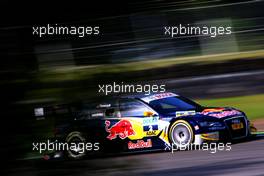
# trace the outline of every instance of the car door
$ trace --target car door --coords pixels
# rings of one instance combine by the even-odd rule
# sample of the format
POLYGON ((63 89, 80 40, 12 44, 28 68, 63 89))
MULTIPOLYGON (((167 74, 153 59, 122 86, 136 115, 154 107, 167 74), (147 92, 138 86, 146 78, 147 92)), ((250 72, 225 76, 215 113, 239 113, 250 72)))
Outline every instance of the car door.
POLYGON ((124 120, 126 120, 131 123, 129 124, 130 126, 126 129, 129 129, 131 135, 127 136, 129 140, 135 140, 142 139, 145 137, 149 137, 158 135, 159 131, 158 125, 159 117, 157 113, 145 104, 142 102, 136 99, 132 99, 126 98, 128 99, 120 99, 119 104, 120 117, 124 120))

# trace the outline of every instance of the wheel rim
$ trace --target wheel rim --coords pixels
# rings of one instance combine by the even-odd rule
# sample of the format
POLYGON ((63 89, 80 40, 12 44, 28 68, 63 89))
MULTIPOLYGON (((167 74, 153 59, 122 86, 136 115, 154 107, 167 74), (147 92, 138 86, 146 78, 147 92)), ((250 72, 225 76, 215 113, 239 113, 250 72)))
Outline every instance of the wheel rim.
POLYGON ((190 144, 192 140, 192 136, 191 131, 187 125, 182 123, 178 123, 180 124, 177 124, 173 127, 172 132, 172 142, 177 145, 180 146, 186 146, 190 144))
MULTIPOLYGON (((70 156, 74 158, 83 156, 84 154, 83 150, 85 149, 77 148, 69 148, 68 152, 70 156)), ((75 136, 71 138, 68 143, 70 144, 70 146, 74 143, 78 148, 78 146, 81 147, 77 144, 84 142, 83 141, 80 137, 76 136, 75 136)))

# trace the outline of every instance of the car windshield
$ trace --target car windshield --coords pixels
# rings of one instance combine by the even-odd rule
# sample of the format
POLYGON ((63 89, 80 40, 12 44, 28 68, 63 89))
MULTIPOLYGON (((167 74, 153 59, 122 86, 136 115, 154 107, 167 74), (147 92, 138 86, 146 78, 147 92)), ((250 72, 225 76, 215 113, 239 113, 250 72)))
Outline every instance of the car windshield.
POLYGON ((178 96, 173 96, 175 97, 170 97, 156 100, 150 101, 149 104, 154 110, 160 113, 173 113, 177 111, 197 110, 201 107, 200 105, 186 98, 178 96))

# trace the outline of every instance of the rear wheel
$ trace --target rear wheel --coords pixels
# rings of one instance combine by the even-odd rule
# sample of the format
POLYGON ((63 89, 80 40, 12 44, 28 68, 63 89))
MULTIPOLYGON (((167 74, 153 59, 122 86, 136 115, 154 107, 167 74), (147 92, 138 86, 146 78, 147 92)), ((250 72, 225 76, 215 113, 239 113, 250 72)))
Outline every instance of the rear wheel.
POLYGON ((185 148, 191 144, 194 140, 194 135, 193 130, 189 123, 183 120, 176 120, 172 125, 169 132, 169 136, 171 143, 179 149, 180 148, 185 148))
POLYGON ((68 143, 67 157, 71 159, 78 159, 83 158, 86 154, 85 146, 86 142, 86 139, 82 133, 77 131, 75 132, 71 132, 66 138, 66 143, 68 143))

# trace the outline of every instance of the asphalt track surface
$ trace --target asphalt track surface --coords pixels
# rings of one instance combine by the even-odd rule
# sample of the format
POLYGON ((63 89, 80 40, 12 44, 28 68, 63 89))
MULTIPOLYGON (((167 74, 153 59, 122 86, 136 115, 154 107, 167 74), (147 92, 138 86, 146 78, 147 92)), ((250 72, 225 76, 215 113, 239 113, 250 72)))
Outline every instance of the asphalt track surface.
POLYGON ((178 151, 173 153, 169 152, 157 152, 123 155, 112 156, 81 160, 77 161, 41 161, 37 160, 27 161, 21 161, 10 167, 6 171, 7 175, 43 176, 54 175, 58 176, 73 175, 107 175, 111 176, 116 175, 122 176, 131 175, 135 175, 139 176, 144 175, 148 176, 175 175, 189 176, 190 175, 214 175, 221 176, 219 175, 232 176, 264 176, 264 136, 247 141, 231 145, 231 151, 217 151, 216 153, 212 153, 209 151, 178 151))

